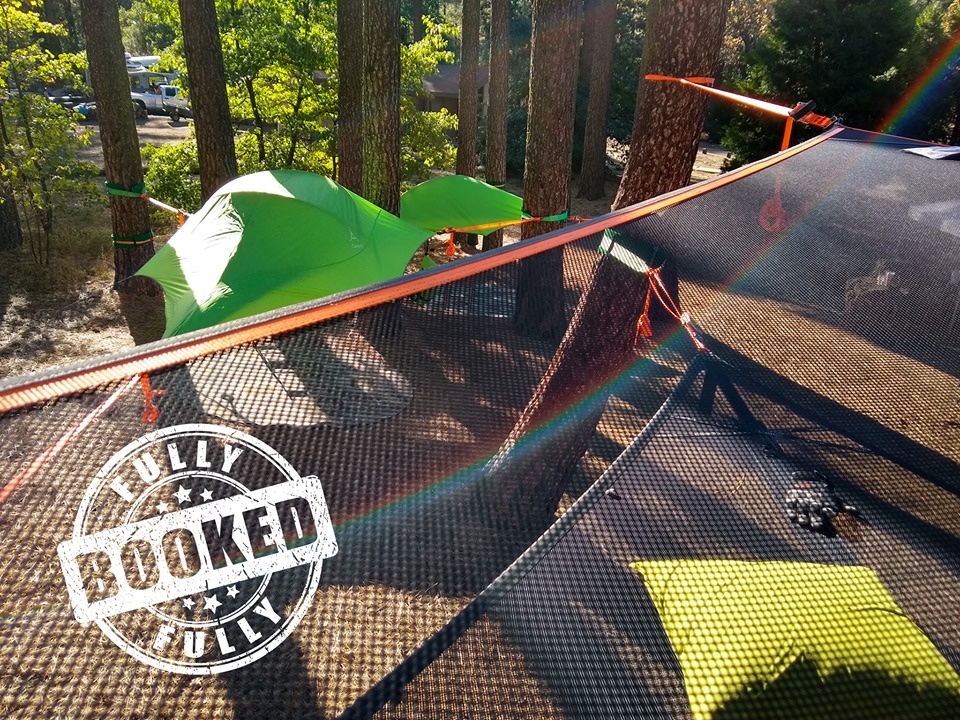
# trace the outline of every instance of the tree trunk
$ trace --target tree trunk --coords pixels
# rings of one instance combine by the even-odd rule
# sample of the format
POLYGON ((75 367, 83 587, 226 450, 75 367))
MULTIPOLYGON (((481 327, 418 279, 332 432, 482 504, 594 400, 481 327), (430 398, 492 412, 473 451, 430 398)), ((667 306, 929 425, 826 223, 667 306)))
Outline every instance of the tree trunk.
MULTIPOLYGON (((504 187, 506 175, 507 114, 509 89, 509 25, 510 5, 509 0, 491 0, 489 78, 489 102, 487 110, 487 120, 485 174, 486 182, 496 187, 504 187)), ((483 243, 484 250, 502 246, 503 232, 499 230, 486 236, 483 243)))
MULTIPOLYGON (((556 216, 569 209, 569 186, 572 156, 574 101, 577 68, 578 0, 535 0, 533 15, 529 104, 524 183, 524 198, 527 211, 534 217, 556 216)), ((562 250, 556 250, 521 261, 517 289, 515 323, 519 333, 558 343, 566 328, 562 259, 562 250)), ((564 221, 526 223, 522 230, 522 239, 528 239, 564 226, 564 221)))
MULTIPOLYGON (((91 79, 96 98, 106 180, 114 186, 128 190, 142 188, 143 172, 134 113, 120 32, 118 6, 114 0, 81 0, 81 15, 91 79)), ((114 244, 115 273, 114 288, 125 294, 141 293, 156 294, 156 284, 148 278, 134 277, 134 273, 155 253, 146 203, 141 198, 110 195, 110 202, 114 244)))
POLYGON ((609 396, 606 386, 635 361, 634 340, 638 309, 627 299, 635 297, 642 301, 646 291, 646 276, 625 265, 608 253, 600 259, 560 346, 526 409, 498 453, 488 466, 488 490, 502 509, 499 514, 504 526, 529 537, 537 536, 552 520, 566 486, 567 479, 584 453, 609 396), (541 433, 537 442, 515 453, 514 448, 533 433, 541 433))
POLYGON ((0 185, 0 252, 16 249, 22 245, 23 237, 18 211, 12 194, 5 183, 0 185))
POLYGON ((413 35, 414 42, 417 42, 423 39, 425 35, 425 30, 423 20, 423 5, 422 0, 412 0, 412 13, 413 35))
POLYGON ((338 70, 338 118, 337 127, 338 183, 358 194, 362 192, 363 133, 362 107, 363 65, 363 1, 337 2, 338 70))
MULTIPOLYGON (((570 473, 585 452, 607 400, 611 380, 629 368, 637 324, 647 294, 648 276, 627 266, 619 258, 636 255, 650 267, 658 268, 670 295, 677 299, 676 270, 671 256, 620 235, 611 241, 620 246, 615 253, 612 247, 601 257, 561 344, 533 399, 490 467, 489 486, 503 509, 500 515, 507 525, 535 532, 551 520, 570 473), (545 433, 531 449, 520 453, 510 452, 517 443, 537 430, 545 433), (531 521, 540 523, 540 527, 529 527, 531 521), (564 412, 577 407, 577 413, 564 412)), ((727 0, 651 0, 648 17, 648 45, 643 71, 683 76, 708 74, 718 61, 727 0)), ((617 207, 684 185, 689 177, 703 119, 702 102, 671 96, 646 100, 647 110, 637 113, 639 121, 635 126, 634 140, 652 135, 643 148, 670 147, 672 142, 682 143, 686 165, 681 174, 653 152, 631 154, 632 172, 639 176, 647 196, 630 195, 630 187, 621 189, 617 207), (661 112, 668 104, 674 108, 671 113, 661 112), (638 164, 644 158, 650 165, 638 164)), ((651 311, 655 326, 661 332, 672 325, 662 326, 651 311)), ((663 156, 677 160, 673 153, 664 148, 663 156)))
POLYGON ((646 74, 658 74, 676 77, 712 76, 717 68, 725 21, 730 0, 650 0, 643 65, 639 86, 629 155, 614 206, 621 208, 684 186, 688 184, 699 143, 707 102, 706 95, 676 83, 644 80, 646 74))
POLYGON ((393 214, 399 215, 400 183, 400 170, 399 105, 400 99, 399 28, 400 6, 399 0, 363 0, 363 49, 362 131, 363 153, 362 176, 363 197, 393 214))
POLYGON ((227 95, 221 43, 214 0, 179 0, 186 63, 188 72, 200 171, 202 201, 206 200, 221 186, 238 174, 234 142, 234 135, 227 95))
POLYGON ((617 0, 595 0, 590 20, 593 25, 592 36, 604 40, 591 42, 592 51, 589 64, 589 94, 587 116, 584 134, 583 153, 579 183, 578 197, 594 200, 603 198, 606 167, 607 123, 613 52, 613 39, 616 29, 617 0))
MULTIPOLYGON (((462 11, 458 114, 458 139, 455 170, 457 174, 472 177, 476 177, 477 163, 478 86, 480 0, 464 0, 462 11)), ((461 246, 466 244, 477 245, 476 234, 458 233, 455 239, 461 246)))
MULTIPOLYGON (((15 249, 21 246, 23 241, 23 234, 19 214, 13 192, 6 182, 0 182, 0 251, 5 251, 15 249)), ((1 106, 0 108, 0 164, 7 165, 6 148, 8 140, 1 106)))

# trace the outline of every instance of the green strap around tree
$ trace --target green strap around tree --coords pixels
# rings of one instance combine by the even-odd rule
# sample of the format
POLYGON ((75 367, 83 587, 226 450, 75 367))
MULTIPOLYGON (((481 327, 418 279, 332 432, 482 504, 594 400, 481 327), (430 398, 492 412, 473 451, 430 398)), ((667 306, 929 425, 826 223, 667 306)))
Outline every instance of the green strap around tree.
POLYGON ((498 189, 505 189, 505 181, 499 181, 485 180, 486 184, 498 189))
POLYGON ((124 248, 147 244, 151 242, 154 234, 151 228, 146 231, 135 236, 119 236, 112 234, 111 236, 114 246, 124 248))
POLYGON ((569 219, 569 211, 564 211, 561 213, 553 215, 537 217, 532 215, 527 211, 523 210, 522 215, 523 219, 540 221, 541 222, 561 222, 569 219))
POLYGON ((134 185, 128 190, 118 183, 114 183, 107 181, 105 184, 107 193, 118 196, 127 197, 134 197, 138 198, 142 196, 145 191, 145 183, 141 182, 134 185))

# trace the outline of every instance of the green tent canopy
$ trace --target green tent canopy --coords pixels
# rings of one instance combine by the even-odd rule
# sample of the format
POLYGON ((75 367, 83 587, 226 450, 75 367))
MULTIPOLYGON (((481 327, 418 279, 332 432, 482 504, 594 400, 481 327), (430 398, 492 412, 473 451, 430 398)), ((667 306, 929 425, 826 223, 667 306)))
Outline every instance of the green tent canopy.
POLYGON ((433 178, 420 184, 403 194, 401 198, 400 218, 419 228, 435 233, 452 230, 465 230, 477 234, 486 235, 498 229, 520 222, 523 217, 523 202, 522 198, 470 177, 459 175, 446 175, 433 178))
POLYGON ((166 337, 267 311, 402 275, 410 258, 431 233, 418 229, 322 176, 296 170, 277 170, 254 173, 229 182, 214 194, 137 273, 158 280, 166 294, 166 337))

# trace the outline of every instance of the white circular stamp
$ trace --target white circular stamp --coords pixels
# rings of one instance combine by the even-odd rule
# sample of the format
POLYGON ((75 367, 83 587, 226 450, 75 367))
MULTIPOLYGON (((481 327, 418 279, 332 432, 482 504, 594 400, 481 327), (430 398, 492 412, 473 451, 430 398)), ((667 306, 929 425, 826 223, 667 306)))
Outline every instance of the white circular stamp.
POLYGON ((240 431, 208 424, 185 424, 157 430, 125 446, 104 465, 86 491, 75 519, 73 537, 57 547, 74 615, 83 625, 92 621, 124 651, 155 668, 192 675, 215 674, 243 667, 266 655, 286 639, 306 613, 319 583, 322 560, 337 554, 336 538, 319 480, 314 476, 303 477, 270 446, 240 431))

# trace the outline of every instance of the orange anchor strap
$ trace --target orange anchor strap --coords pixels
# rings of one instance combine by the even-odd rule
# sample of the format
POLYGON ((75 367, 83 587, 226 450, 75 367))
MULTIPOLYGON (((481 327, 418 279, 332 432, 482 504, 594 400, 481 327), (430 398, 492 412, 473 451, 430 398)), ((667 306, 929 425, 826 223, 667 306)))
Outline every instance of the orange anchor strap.
POLYGON ((145 407, 142 421, 146 423, 154 423, 159 417, 160 411, 153 398, 166 394, 166 389, 161 389, 155 390, 151 388, 150 380, 148 374, 141 374, 140 377, 141 386, 144 394, 144 405, 145 407))
POLYGON ((826 129, 834 123, 834 119, 811 112, 813 102, 799 103, 791 108, 763 100, 727 91, 712 87, 713 79, 701 77, 679 78, 655 74, 647 74, 644 79, 656 81, 670 81, 693 87, 703 92, 775 115, 806 124, 826 129))

